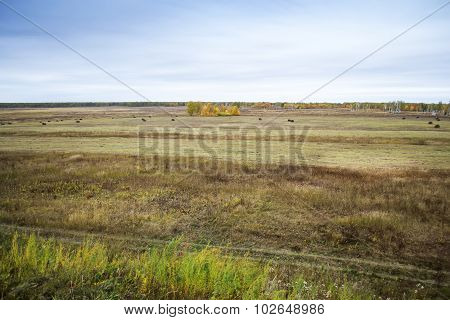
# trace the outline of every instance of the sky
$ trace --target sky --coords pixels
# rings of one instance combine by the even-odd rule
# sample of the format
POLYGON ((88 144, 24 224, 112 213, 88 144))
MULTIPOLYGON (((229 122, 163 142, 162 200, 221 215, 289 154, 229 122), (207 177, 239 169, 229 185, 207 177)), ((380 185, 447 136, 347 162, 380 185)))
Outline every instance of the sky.
POLYGON ((129 101, 145 101, 142 97, 104 73, 4 6, 5 2, 137 91, 151 101, 258 101, 321 102, 370 101, 377 102, 399 100, 414 102, 450 102, 450 4, 446 7, 307 99, 305 97, 331 79, 442 5, 446 0, 371 1, 347 0, 340 1, 312 0, 222 0, 210 1, 180 0, 123 0, 118 1, 56 0, 0 0, 0 102, 129 101))

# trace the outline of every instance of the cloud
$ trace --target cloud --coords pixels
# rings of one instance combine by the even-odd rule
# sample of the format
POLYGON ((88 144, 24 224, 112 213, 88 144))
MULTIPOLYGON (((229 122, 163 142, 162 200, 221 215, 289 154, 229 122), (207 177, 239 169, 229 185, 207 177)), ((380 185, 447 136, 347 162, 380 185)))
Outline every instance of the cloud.
MULTIPOLYGON (((201 1, 129 1, 125 2, 47 1, 19 1, 15 4, 19 9, 97 63, 153 100, 197 100, 298 101, 309 93, 437 7, 438 1, 361 2, 357 1, 326 2, 306 1, 219 1, 208 3, 201 1)), ((0 41, 0 101, 89 101, 136 100, 140 98, 59 44, 24 21, 1 8, 0 41)), ((439 13, 390 45, 338 80, 311 97, 311 101, 389 100, 448 101, 450 94, 450 44, 450 23, 445 12, 439 13)))

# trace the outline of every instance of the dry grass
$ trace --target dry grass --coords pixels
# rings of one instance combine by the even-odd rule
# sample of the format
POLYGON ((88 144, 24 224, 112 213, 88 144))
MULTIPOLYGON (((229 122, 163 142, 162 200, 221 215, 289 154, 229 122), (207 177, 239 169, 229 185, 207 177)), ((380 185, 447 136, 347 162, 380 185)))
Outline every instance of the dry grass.
POLYGON ((339 136, 317 135, 308 136, 304 135, 249 135, 248 132, 233 134, 231 130, 226 134, 209 134, 205 132, 200 134, 176 132, 158 132, 149 128, 140 129, 142 130, 139 134, 135 132, 106 132, 84 131, 51 131, 47 132, 39 131, 12 131, 0 132, 0 136, 5 137, 44 137, 91 138, 133 138, 170 139, 195 140, 213 140, 217 141, 230 140, 271 141, 283 141, 302 142, 304 141, 318 143, 362 144, 381 144, 404 145, 441 145, 446 146, 450 144, 450 138, 428 137, 390 137, 368 136, 339 136))
POLYGON ((3 183, 0 187, 0 220, 7 223, 121 234, 167 239, 182 235, 191 242, 240 245, 358 257, 385 258, 438 268, 448 267, 449 223, 447 190, 450 186, 449 171, 376 170, 355 170, 314 167, 305 172, 277 166, 266 167, 264 172, 254 167, 246 167, 246 175, 230 166, 227 173, 224 163, 216 163, 217 171, 186 174, 181 170, 163 172, 159 170, 137 171, 137 158, 125 156, 48 154, 25 154, 5 153, 1 156, 0 175, 3 183))

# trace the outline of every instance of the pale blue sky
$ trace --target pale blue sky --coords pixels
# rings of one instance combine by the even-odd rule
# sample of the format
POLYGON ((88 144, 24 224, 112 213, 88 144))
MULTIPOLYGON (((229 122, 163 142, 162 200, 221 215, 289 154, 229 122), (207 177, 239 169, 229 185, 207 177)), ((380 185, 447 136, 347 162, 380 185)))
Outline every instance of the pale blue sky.
MULTIPOLYGON (((212 100, 217 101, 297 101, 438 7, 445 2, 432 0, 414 1, 293 1, 289 0, 257 1, 192 1, 188 0, 150 1, 137 0, 112 1, 3 0, 154 101, 212 100)), ((69 101, 138 101, 143 100, 0 4, 0 102, 69 101)), ((397 100, 430 102, 450 100, 450 5, 306 101, 380 101, 397 100)))

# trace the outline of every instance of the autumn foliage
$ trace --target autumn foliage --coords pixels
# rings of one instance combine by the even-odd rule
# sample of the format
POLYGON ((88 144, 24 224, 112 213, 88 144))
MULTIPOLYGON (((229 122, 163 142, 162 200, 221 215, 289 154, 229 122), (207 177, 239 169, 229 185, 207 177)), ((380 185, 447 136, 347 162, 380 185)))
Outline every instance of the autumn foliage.
POLYGON ((240 108, 236 105, 229 106, 221 105, 210 103, 192 102, 188 102, 186 108, 187 113, 192 116, 194 115, 207 116, 240 116, 240 108))

